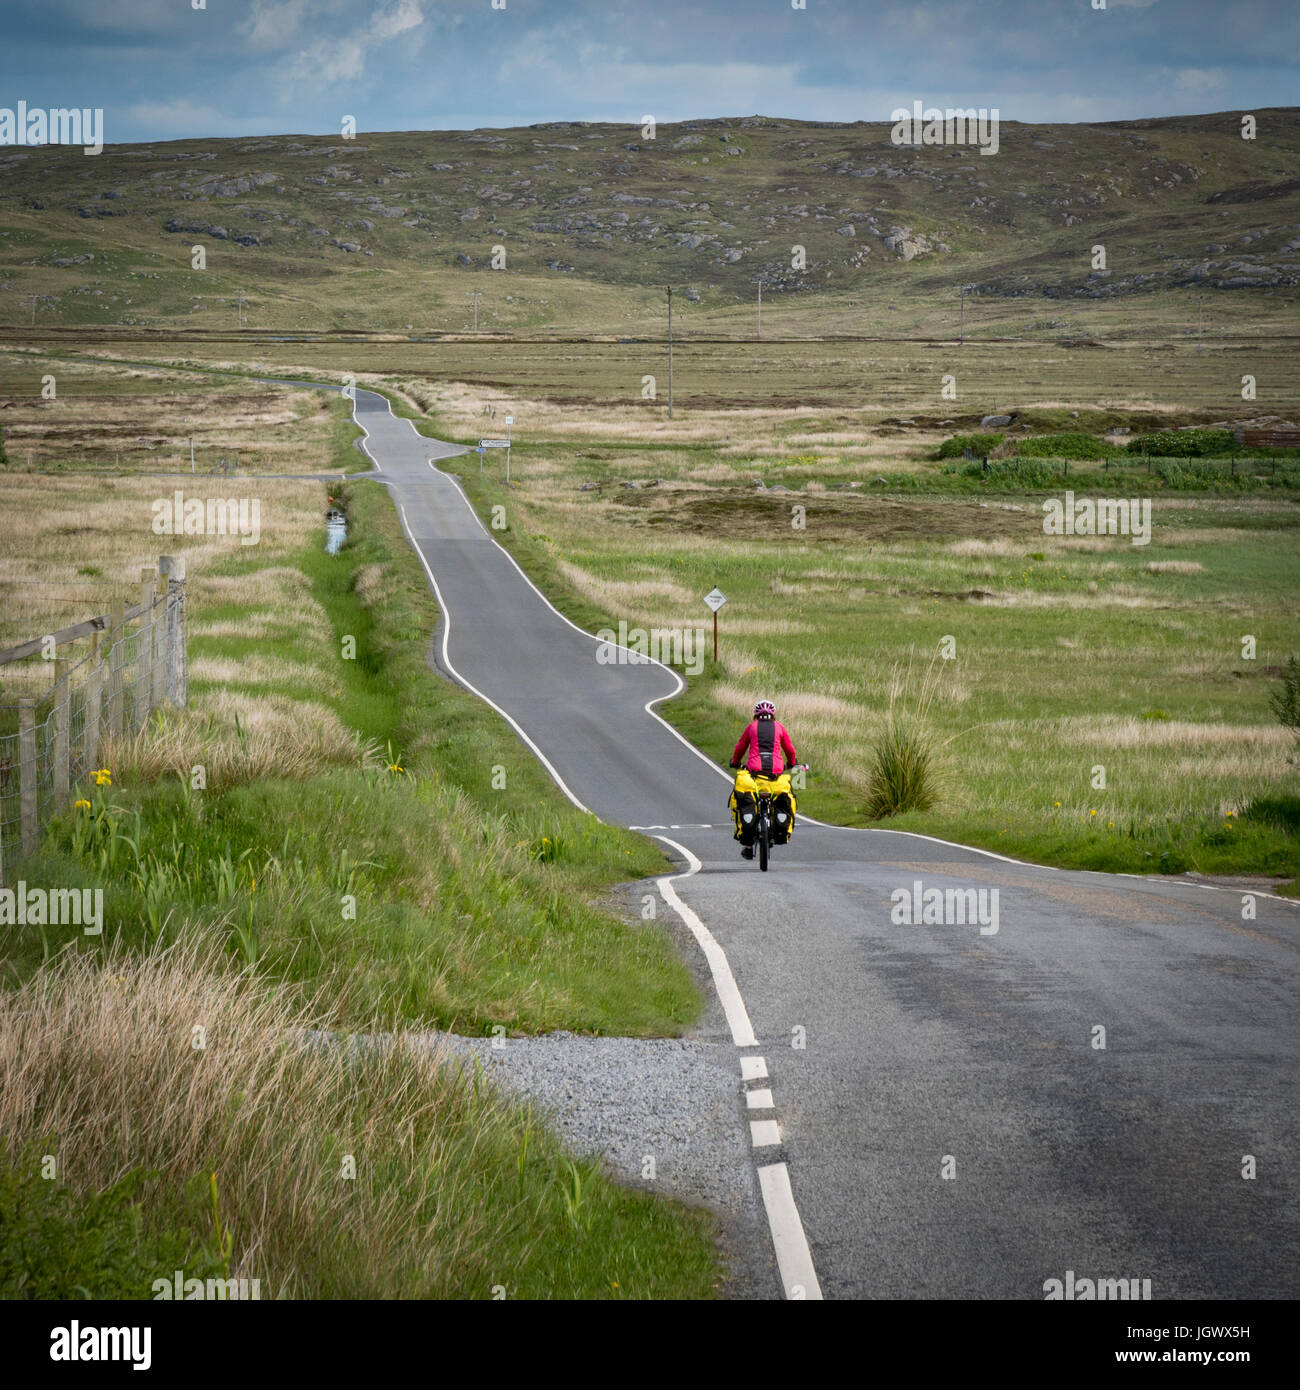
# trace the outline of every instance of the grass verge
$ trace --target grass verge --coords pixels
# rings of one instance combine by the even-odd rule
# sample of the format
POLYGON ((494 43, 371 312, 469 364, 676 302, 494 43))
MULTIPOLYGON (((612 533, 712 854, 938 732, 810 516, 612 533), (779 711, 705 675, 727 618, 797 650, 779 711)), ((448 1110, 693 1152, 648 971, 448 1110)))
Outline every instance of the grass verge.
POLYGON ((222 951, 186 936, 186 944, 143 953, 122 951, 61 957, 0 998, 0 1127, 9 1149, 0 1161, 0 1298, 153 1298, 156 1281, 227 1279, 257 1280, 260 1298, 679 1298, 711 1296, 719 1279, 708 1216, 608 1182, 596 1162, 571 1158, 537 1116, 402 1035, 381 1046, 304 1041, 330 1008, 301 1008, 290 991, 233 968, 222 951))

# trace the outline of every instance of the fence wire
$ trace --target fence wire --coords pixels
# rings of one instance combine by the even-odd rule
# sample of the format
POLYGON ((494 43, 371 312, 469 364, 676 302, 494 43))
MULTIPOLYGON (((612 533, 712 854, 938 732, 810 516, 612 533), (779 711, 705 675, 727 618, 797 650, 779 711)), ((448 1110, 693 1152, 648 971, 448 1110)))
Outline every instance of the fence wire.
POLYGON ((130 737, 144 728, 153 710, 168 702, 181 707, 186 701, 186 665, 183 585, 174 584, 155 597, 148 610, 120 629, 110 629, 106 641, 64 670, 43 695, 31 702, 0 704, 0 883, 5 881, 4 865, 34 850, 41 830, 75 790, 94 785, 94 773, 105 765, 108 741, 130 737))

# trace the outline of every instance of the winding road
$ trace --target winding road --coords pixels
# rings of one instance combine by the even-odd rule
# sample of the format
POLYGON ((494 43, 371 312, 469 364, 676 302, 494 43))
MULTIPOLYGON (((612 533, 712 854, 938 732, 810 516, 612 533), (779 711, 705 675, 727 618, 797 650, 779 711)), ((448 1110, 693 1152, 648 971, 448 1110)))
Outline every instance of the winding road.
POLYGON ((632 824, 666 843, 683 872, 660 881, 661 895, 699 942, 719 999, 698 1033, 735 1047, 738 1125, 747 1123, 779 1276, 767 1275, 770 1297, 1042 1299, 1050 1279, 1150 1279, 1152 1298, 1295 1298, 1300 1292, 1297 1159, 1300 1155, 1300 913, 1280 898, 1187 882, 1051 870, 913 834, 834 828, 805 820, 766 876, 738 857, 725 807, 729 778, 653 712, 682 683, 666 666, 597 662, 598 641, 559 615, 480 522, 457 483, 435 463, 465 450, 422 437, 376 394, 357 390, 354 409, 379 481, 386 482, 439 599, 438 664, 507 717, 573 801, 611 823, 632 824), (923 888, 998 890, 998 926, 895 924, 891 894, 923 888))

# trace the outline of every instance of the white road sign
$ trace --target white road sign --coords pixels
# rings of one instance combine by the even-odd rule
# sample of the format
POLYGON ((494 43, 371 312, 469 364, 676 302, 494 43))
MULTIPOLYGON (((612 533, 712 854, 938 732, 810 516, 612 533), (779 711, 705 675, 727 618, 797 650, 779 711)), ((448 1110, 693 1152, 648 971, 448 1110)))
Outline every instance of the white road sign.
POLYGON ((509 447, 509 441, 505 439, 495 439, 489 438, 479 440, 479 447, 484 448, 505 448, 509 447))
POLYGON ((715 587, 711 592, 704 597, 704 601, 708 607, 716 613, 728 600, 719 588, 715 587))

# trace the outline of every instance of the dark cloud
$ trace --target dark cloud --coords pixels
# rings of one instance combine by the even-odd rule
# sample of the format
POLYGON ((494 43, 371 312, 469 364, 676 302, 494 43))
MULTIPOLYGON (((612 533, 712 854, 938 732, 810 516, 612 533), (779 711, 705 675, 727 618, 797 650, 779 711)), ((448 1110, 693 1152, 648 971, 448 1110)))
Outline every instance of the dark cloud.
POLYGON ((1104 119, 1294 104, 1300 11, 1294 0, 1109 0, 1103 12, 1084 0, 809 0, 806 11, 775 0, 509 0, 504 12, 481 0, 216 0, 199 12, 183 0, 47 0, 10 10, 0 68, 7 105, 22 97, 34 104, 104 106, 110 140, 337 129, 342 114, 354 114, 365 129, 506 125, 556 119, 626 120, 762 113, 818 119, 883 120, 898 103, 997 105, 1005 118, 1042 121, 1104 119))

